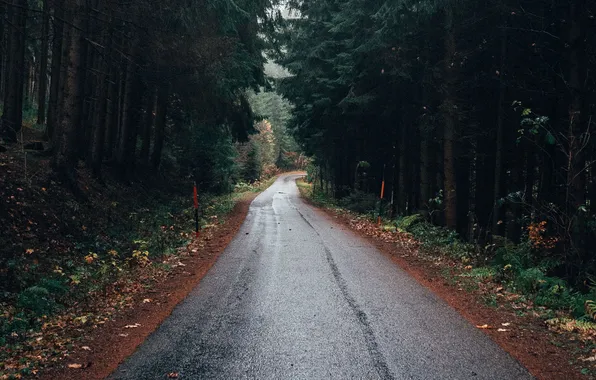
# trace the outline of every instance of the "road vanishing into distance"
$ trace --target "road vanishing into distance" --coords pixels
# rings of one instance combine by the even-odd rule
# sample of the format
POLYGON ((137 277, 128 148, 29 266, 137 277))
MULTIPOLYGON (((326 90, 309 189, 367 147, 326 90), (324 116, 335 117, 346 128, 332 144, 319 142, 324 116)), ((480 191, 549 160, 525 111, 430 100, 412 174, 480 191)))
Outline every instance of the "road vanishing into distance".
POLYGON ((110 378, 115 379, 165 379, 168 373, 176 372, 179 379, 512 379, 532 379, 522 366, 441 300, 368 243, 301 200, 295 181, 300 175, 287 175, 281 177, 267 190, 255 199, 241 230, 200 284, 173 313, 110 378))

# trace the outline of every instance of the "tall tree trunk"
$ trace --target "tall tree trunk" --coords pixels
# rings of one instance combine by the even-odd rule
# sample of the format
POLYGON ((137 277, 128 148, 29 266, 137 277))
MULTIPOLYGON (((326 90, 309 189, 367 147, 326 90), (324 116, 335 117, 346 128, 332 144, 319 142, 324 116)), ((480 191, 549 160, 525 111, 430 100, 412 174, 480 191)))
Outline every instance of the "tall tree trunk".
POLYGON ((521 237, 522 204, 524 200, 522 196, 525 183, 523 176, 523 172, 524 154, 520 146, 519 146, 514 149, 515 162, 511 167, 511 172, 510 179, 507 181, 510 185, 508 192, 513 192, 514 194, 509 202, 507 202, 507 226, 506 230, 508 238, 514 242, 519 244, 521 237))
MULTIPOLYGON (((81 92, 79 97, 80 107, 80 129, 77 134, 78 146, 78 153, 79 158, 85 159, 88 154, 93 132, 93 120, 95 113, 95 109, 96 101, 93 96, 98 84, 98 76, 94 69, 94 65, 98 62, 95 58, 96 53, 96 49, 90 47, 89 38, 99 38, 94 32, 94 26, 96 23, 96 18, 91 18, 91 8, 95 9, 99 9, 91 0, 85 0, 87 6, 85 7, 84 12, 81 16, 81 28, 83 32, 83 36, 88 38, 83 38, 81 42, 81 48, 80 52, 81 60, 80 66, 81 74, 79 78, 80 82, 79 87, 81 92)), ((105 13, 100 8, 99 13, 105 13)))
MULTIPOLYGON (((96 111, 97 116, 94 121, 90 158, 92 171, 96 177, 101 178, 101 169, 103 161, 104 149, 106 138, 106 132, 107 124, 111 122, 108 116, 108 106, 110 94, 113 94, 111 87, 114 87, 109 82, 112 65, 113 26, 112 25, 113 21, 111 18, 109 32, 103 34, 103 42, 107 48, 104 50, 105 57, 99 59, 98 70, 98 85, 97 96, 99 104, 96 111)), ((101 2, 98 6, 102 6, 101 2)))
POLYGON ((127 178, 134 165, 139 123, 141 116, 143 84, 139 74, 135 72, 132 63, 127 66, 127 74, 125 95, 125 103, 124 114, 122 124, 122 131, 120 137, 118 156, 118 160, 119 170, 122 178, 127 178))
POLYGON ((586 147, 589 131, 589 126, 584 115, 585 109, 585 88, 587 69, 586 46, 586 31, 587 11, 586 6, 587 0, 575 0, 570 3, 570 16, 571 24, 569 32, 569 75, 568 84, 571 94, 571 103, 569 109, 569 125, 567 138, 569 142, 568 157, 566 198, 567 214, 571 220, 570 224, 572 244, 572 249, 582 257, 584 253, 586 233, 585 228, 584 212, 580 211, 580 207, 584 206, 586 202, 586 165, 584 152, 586 147))
MULTIPOLYGON (((526 143, 527 147, 525 150, 526 157, 525 164, 525 177, 524 192, 523 203, 525 207, 531 210, 534 210, 536 206, 534 200, 535 173, 536 167, 536 162, 535 153, 532 146, 528 146, 531 145, 526 143)), ((533 215, 529 214, 530 219, 532 221, 533 215)))
POLYGON ((24 64, 23 68, 24 74, 24 84, 21 97, 20 97, 23 101, 23 105, 27 106, 27 108, 30 108, 31 91, 32 85, 32 81, 31 81, 33 77, 32 72, 32 61, 31 57, 27 57, 27 54, 25 54, 24 64))
POLYGON ((417 213, 420 208, 420 186, 416 185, 421 182, 420 174, 420 169, 421 163, 420 163, 421 137, 420 130, 417 125, 413 130, 410 139, 410 146, 414 149, 408 149, 408 155, 410 164, 408 176, 410 177, 407 183, 409 198, 408 204, 409 204, 408 210, 410 214, 417 213))
POLYGON ((46 130, 46 136, 48 139, 52 139, 58 120, 58 113, 61 82, 61 75, 63 35, 63 24, 62 19, 64 15, 63 8, 63 0, 56 0, 53 13, 53 27, 52 50, 51 78, 46 130))
POLYGON ((504 228, 505 224, 503 219, 505 219, 503 210, 500 200, 505 196, 504 191, 504 183, 502 180, 504 172, 504 106, 506 87, 504 79, 507 50, 507 39, 506 28, 501 28, 501 54, 499 81, 498 102, 496 147, 495 168, 494 191, 494 202, 492 228, 493 235, 503 235, 504 228))
POLYGON ((81 58, 82 39, 81 26, 84 15, 84 0, 64 0, 66 22, 64 26, 64 55, 63 59, 67 69, 64 76, 63 101, 63 108, 60 114, 60 119, 55 132, 55 148, 53 166, 61 178, 74 188, 76 184, 74 174, 77 158, 77 134, 80 128, 81 108, 81 103, 80 99, 81 93, 81 58))
MULTIPOLYGON (((10 28, 10 26, 7 22, 7 9, 8 5, 4 3, 0 3, 0 103, 4 102, 5 87, 6 77, 6 72, 8 51, 7 42, 7 28, 10 28)), ((0 124, 0 126, 0 132, 2 129, 0 124)))
POLYGON ((151 135, 154 119, 154 112, 156 99, 156 88, 154 87, 148 92, 148 96, 145 113, 145 119, 143 127, 142 140, 142 144, 140 152, 140 160, 143 165, 147 166, 149 163, 150 148, 151 140, 151 135))
POLYGON ((455 96, 456 72, 456 45, 454 29, 454 22, 453 5, 448 0, 445 11, 445 98, 443 104, 443 110, 444 126, 443 135, 444 157, 444 187, 445 223, 448 228, 453 229, 457 229, 457 186, 455 152, 455 146, 457 115, 455 96))
POLYGON ((407 156, 406 137, 407 135, 406 124, 402 122, 400 129, 399 138, 399 148, 398 152, 399 156, 399 166, 398 184, 397 209, 398 215, 407 215, 407 200, 408 200, 406 184, 407 178, 407 156))
POLYGON ((470 159, 470 154, 471 148, 466 140, 458 142, 457 147, 458 154, 456 160, 456 170, 457 192, 456 196, 457 206, 457 231, 460 233, 462 237, 469 238, 468 233, 469 210, 471 189, 470 188, 470 170, 471 166, 470 159))
POLYGON ((579 207, 585 203, 585 160, 582 147, 584 133, 588 131, 583 113, 585 109, 584 101, 586 74, 586 47, 585 43, 586 33, 585 20, 587 16, 586 7, 586 0, 575 0, 570 3, 570 13, 571 25, 569 35, 569 77, 568 84, 571 94, 571 103, 569 109, 569 126, 568 130, 569 150, 567 178, 567 204, 571 213, 575 213, 579 207))
POLYGON ((4 72, 7 77, 6 90, 2 119, 2 135, 8 142, 16 142, 18 133, 22 126, 22 113, 25 72, 25 53, 26 29, 27 7, 27 0, 13 0, 12 6, 8 6, 8 18, 10 21, 10 27, 9 36, 7 47, 9 46, 7 70, 4 72))
POLYGON ((112 64, 110 76, 111 82, 109 85, 109 92, 108 96, 109 100, 109 122, 106 133, 106 138, 105 140, 107 145, 106 154, 106 159, 112 159, 114 156, 114 149, 116 145, 117 137, 119 128, 120 114, 120 97, 119 99, 121 84, 121 74, 119 70, 120 65, 112 64))
POLYGON ((48 60, 49 38, 49 21, 50 17, 49 0, 44 0, 43 3, 42 28, 41 48, 40 55, 39 86, 37 125, 44 125, 46 120, 46 107, 47 85, 47 68, 48 60))
POLYGON ((431 152, 429 138, 427 131, 423 131, 421 134, 420 165, 420 205, 421 213, 428 219, 429 207, 429 201, 431 198, 431 178, 430 174, 431 160, 431 152))
POLYGON ((169 92, 169 86, 166 84, 161 84, 158 91, 155 124, 155 141, 151 159, 153 168, 157 169, 161 162, 161 156, 164 142, 167 111, 169 92))
POLYGON ((494 187, 493 183, 494 179, 494 140, 490 138, 489 133, 480 133, 477 138, 476 143, 476 158, 475 211, 477 223, 477 234, 479 239, 484 242, 489 232, 491 231, 492 211, 494 207, 494 197, 493 195, 494 187))

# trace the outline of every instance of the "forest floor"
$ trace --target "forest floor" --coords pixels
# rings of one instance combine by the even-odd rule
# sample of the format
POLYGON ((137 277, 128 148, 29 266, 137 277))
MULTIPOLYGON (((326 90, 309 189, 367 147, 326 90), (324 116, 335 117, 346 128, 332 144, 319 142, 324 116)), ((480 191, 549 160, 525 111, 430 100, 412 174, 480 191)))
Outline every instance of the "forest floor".
POLYGON ((535 305, 522 295, 511 292, 502 285, 494 281, 488 276, 479 278, 471 275, 472 267, 445 255, 420 249, 420 242, 416 241, 410 234, 384 230, 367 216, 315 201, 312 197, 312 186, 300 179, 298 183, 302 196, 314 206, 323 210, 340 223, 348 227, 368 240, 418 281, 440 297, 471 323, 480 329, 529 370, 537 379, 548 380, 594 379, 596 372, 596 346, 595 341, 596 331, 582 328, 573 322, 553 323, 560 320, 565 321, 567 316, 561 313, 557 314, 558 319, 546 318, 553 313, 535 305))
MULTIPOLYGON (((216 227, 211 229, 185 247, 180 249, 176 259, 177 263, 172 263, 172 270, 164 274, 148 288, 141 288, 128 294, 129 298, 127 308, 105 324, 88 327, 77 341, 76 347, 63 363, 52 368, 42 374, 41 379, 103 379, 113 372, 121 362, 133 353, 136 349, 171 313, 174 309, 199 283, 235 235, 246 217, 250 204, 258 193, 244 195, 228 216, 216 227)), ((139 282, 145 282, 140 277, 139 282)))
MULTIPOLYGON (((76 196, 53 176, 48 157, 41 152, 27 151, 19 144, 0 151, 0 379, 40 378, 53 379, 103 379, 150 334, 202 278, 241 226, 252 198, 271 184, 273 179, 253 186, 245 186, 232 194, 220 196, 200 194, 200 238, 194 236, 194 214, 191 181, 170 179, 163 174, 140 170, 129 182, 118 181, 107 166, 105 177, 100 182, 82 165, 78 171, 78 187, 81 193, 76 196)), ((26 127, 25 142, 37 140, 37 132, 26 127)))

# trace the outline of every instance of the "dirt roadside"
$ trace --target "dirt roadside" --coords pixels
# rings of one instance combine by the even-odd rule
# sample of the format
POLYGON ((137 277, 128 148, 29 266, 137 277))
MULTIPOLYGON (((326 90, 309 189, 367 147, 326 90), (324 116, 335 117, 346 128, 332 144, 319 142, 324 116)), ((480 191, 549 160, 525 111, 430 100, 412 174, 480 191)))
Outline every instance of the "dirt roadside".
POLYGON ((483 303, 479 292, 466 290, 447 280, 444 275, 445 267, 449 268, 452 264, 446 259, 439 266, 417 255, 416 249, 411 246, 404 246, 383 240, 383 235, 369 234, 373 230, 378 230, 372 222, 368 222, 371 228, 363 227, 360 219, 356 224, 352 216, 329 209, 319 208, 307 199, 303 198, 320 213, 350 229, 369 242, 423 285, 445 301, 471 323, 479 328, 494 341, 530 371, 532 375, 541 380, 562 380, 589 379, 590 377, 582 375, 579 368, 570 364, 578 358, 573 355, 574 344, 568 345, 564 342, 573 342, 574 338, 570 335, 564 335, 549 330, 543 320, 529 315, 519 317, 512 309, 490 307, 483 303), (506 324, 506 328, 501 327, 506 324))
POLYGON ((186 248, 187 254, 178 266, 150 289, 134 294, 134 306, 113 320, 84 332, 85 338, 77 344, 80 349, 66 359, 62 367, 46 370, 41 374, 40 379, 83 380, 103 379, 112 373, 122 361, 132 354, 141 343, 169 316, 174 309, 199 283, 234 237, 244 221, 252 201, 258 194, 254 193, 248 195, 238 202, 225 222, 197 239, 186 248))

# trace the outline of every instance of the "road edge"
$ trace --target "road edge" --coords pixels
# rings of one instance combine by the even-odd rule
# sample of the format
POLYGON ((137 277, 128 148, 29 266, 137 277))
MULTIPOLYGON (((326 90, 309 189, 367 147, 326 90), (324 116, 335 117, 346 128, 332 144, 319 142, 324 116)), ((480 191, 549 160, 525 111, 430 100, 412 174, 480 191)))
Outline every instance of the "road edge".
MULTIPOLYGON (((482 304, 473 294, 464 291, 460 291, 446 281, 440 274, 438 268, 432 268, 425 262, 406 252, 404 248, 394 243, 384 241, 376 236, 368 235, 364 229, 356 229, 350 222, 350 217, 337 211, 317 204, 300 192, 300 197, 305 204, 331 221, 343 226, 374 247, 423 286, 429 290, 453 309, 466 320, 474 326, 483 325, 490 321, 503 320, 514 320, 516 317, 505 311, 492 308, 482 304)), ((574 359, 565 349, 550 344, 549 339, 551 335, 547 328, 542 324, 535 324, 531 327, 535 329, 525 336, 507 336, 495 329, 482 329, 480 330, 538 380, 584 380, 588 378, 579 373, 568 361, 574 359), (528 343, 525 339, 533 341, 528 343)), ((527 319, 522 323, 528 323, 527 319)))
POLYGON ((120 364, 133 354, 136 350, 161 324, 188 295, 192 290, 196 288, 236 235, 245 220, 252 202, 261 192, 247 194, 238 201, 222 225, 192 242, 186 248, 188 255, 175 270, 171 272, 151 289, 134 294, 133 307, 104 324, 84 332, 84 337, 76 346, 89 347, 89 350, 80 350, 64 360, 61 367, 48 368, 42 372, 40 378, 44 380, 58 379, 65 380, 97 380, 104 379, 114 372, 120 364), (76 368, 69 367, 67 363, 76 363, 76 368), (135 325, 139 327, 129 328, 135 325))

